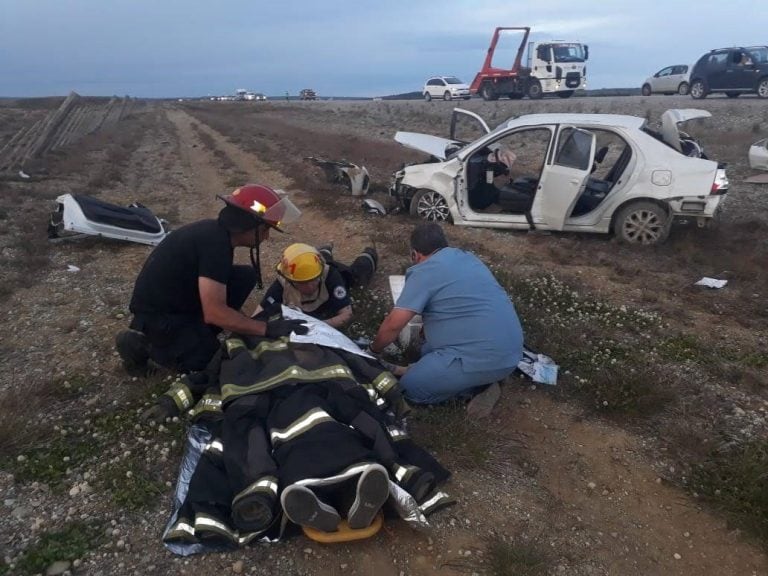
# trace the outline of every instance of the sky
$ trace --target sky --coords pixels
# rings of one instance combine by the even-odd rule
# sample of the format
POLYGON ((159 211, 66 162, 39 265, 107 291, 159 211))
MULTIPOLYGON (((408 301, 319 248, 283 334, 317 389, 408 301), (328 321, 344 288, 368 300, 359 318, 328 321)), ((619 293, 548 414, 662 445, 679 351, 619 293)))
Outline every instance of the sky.
POLYGON ((302 88, 313 88, 320 97, 343 96, 375 97, 421 90, 427 76, 454 75, 469 83, 480 68, 496 26, 530 26, 532 40, 558 39, 589 44, 588 83, 590 88, 639 87, 645 78, 667 65, 692 63, 711 48, 768 44, 768 9, 758 0, 705 1, 647 0, 636 2, 605 0, 539 0, 531 2, 472 0, 279 0, 0 0, 0 97, 27 97, 64 95, 73 90, 84 96, 191 97, 234 94, 240 88, 273 96, 298 93, 302 88))

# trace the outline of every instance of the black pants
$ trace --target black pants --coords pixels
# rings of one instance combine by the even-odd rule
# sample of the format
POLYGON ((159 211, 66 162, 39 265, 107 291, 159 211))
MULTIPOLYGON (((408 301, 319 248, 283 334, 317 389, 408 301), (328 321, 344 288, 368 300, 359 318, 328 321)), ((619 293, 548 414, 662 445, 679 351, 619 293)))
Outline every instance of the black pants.
MULTIPOLYGON (((177 371, 187 373, 204 369, 219 347, 218 335, 222 328, 205 323, 201 313, 186 314, 156 313, 136 313, 131 324, 132 329, 141 331, 146 335, 150 345, 150 358, 161 365, 177 371)), ((234 265, 227 284, 227 306, 239 310, 255 286, 256 280, 256 273, 250 265, 234 265)))

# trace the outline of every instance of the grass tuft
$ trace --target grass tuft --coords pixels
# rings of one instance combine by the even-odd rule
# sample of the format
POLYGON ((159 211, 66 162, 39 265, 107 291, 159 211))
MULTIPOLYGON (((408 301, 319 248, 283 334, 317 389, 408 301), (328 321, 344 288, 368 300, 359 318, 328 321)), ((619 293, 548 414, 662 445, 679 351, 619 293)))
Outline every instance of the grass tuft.
POLYGON ((709 455, 708 459, 692 469, 691 489, 712 503, 726 513, 736 525, 745 529, 763 542, 768 541, 768 467, 768 441, 761 439, 744 444, 715 451, 709 455))
POLYGON ((497 537, 490 541, 487 552, 489 567, 488 573, 494 576, 542 576, 547 573, 550 563, 548 557, 539 546, 533 543, 516 540, 509 542, 497 537))
POLYGON ((82 557, 89 551, 99 546, 103 538, 103 533, 99 525, 76 522, 67 525, 60 531, 43 534, 39 541, 24 551, 16 566, 21 574, 35 574, 44 573, 47 567, 57 561, 72 561, 82 557))

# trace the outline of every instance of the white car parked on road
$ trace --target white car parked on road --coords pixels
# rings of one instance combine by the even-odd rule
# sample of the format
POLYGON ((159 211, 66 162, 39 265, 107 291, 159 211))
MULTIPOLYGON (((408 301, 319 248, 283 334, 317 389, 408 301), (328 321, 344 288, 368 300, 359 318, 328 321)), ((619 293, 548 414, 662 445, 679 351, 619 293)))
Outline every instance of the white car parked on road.
POLYGON ((655 93, 660 93, 668 95, 676 94, 687 95, 689 91, 689 69, 688 65, 675 65, 664 68, 645 80, 641 89, 643 96, 649 96, 655 93))
POLYGON ((456 98, 471 99, 470 86, 453 76, 440 76, 429 78, 425 83, 423 90, 423 96, 426 101, 430 101, 434 98, 441 98, 448 101, 456 98))
POLYGON ((662 117, 662 131, 655 132, 647 127, 645 118, 624 115, 559 113, 525 115, 505 121, 492 132, 477 114, 456 108, 451 123, 451 139, 399 131, 394 138, 400 143, 430 154, 430 161, 406 167, 395 173, 390 193, 400 199, 411 215, 428 220, 452 220, 454 224, 482 227, 600 233, 614 232, 620 239, 628 243, 655 244, 665 241, 673 221, 681 217, 703 226, 711 220, 727 195, 729 185, 724 166, 707 159, 698 145, 689 136, 678 131, 679 122, 711 115, 703 110, 668 110, 662 117), (468 142, 457 139, 454 133, 469 119, 483 136, 468 142))

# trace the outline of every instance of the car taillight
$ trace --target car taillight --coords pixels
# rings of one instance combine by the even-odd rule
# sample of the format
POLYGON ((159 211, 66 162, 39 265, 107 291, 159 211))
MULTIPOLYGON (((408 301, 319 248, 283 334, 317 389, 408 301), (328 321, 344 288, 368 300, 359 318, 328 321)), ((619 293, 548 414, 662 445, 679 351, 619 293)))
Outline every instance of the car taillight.
POLYGON ((713 182, 711 188, 710 195, 722 195, 727 193, 729 189, 729 182, 724 168, 718 168, 713 182))

